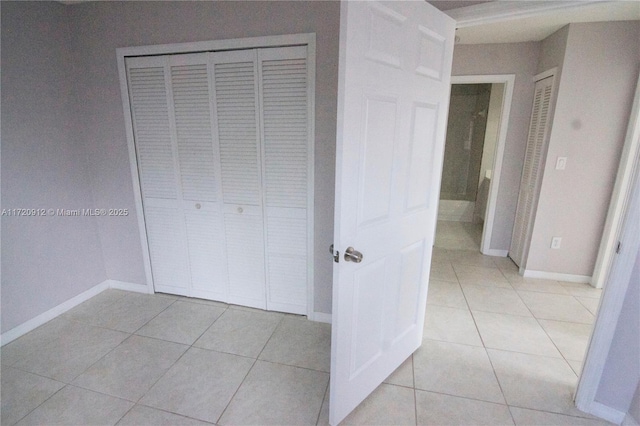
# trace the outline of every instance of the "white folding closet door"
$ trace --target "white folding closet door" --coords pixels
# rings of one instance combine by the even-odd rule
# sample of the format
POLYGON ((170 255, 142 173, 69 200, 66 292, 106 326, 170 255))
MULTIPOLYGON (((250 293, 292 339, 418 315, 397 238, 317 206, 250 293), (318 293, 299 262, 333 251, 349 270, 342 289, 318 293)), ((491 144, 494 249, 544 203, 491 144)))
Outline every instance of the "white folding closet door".
POLYGON ((534 100, 521 181, 511 246, 509 254, 512 259, 521 269, 526 268, 526 263, 537 203, 543 171, 543 164, 546 154, 548 127, 554 78, 552 75, 535 83, 534 100))
POLYGON ((127 59, 127 73, 134 134, 150 256, 152 265, 154 284, 157 290, 186 295, 189 287, 188 257, 180 195, 178 191, 175 163, 175 147, 169 115, 169 104, 166 59, 157 57, 127 59))
POLYGON ((309 158, 310 116, 307 48, 302 46, 298 47, 261 49, 258 53, 261 111, 262 148, 264 161, 263 180, 266 228, 267 274, 267 309, 306 314, 308 270, 308 198, 310 193, 309 158))
POLYGON ((310 257, 312 178, 312 82, 306 46, 130 58, 126 59, 129 93, 144 212, 154 285, 157 291, 200 297, 266 309, 306 314, 308 285, 311 274, 310 257))
POLYGON ((259 128, 258 76, 255 50, 241 50, 210 53, 212 78, 215 86, 214 96, 217 136, 220 151, 226 244, 229 279, 229 302, 266 309, 265 284, 264 231, 262 196, 262 175, 259 128))
POLYGON ((227 272, 225 258, 223 215, 220 181, 219 153, 213 139, 213 112, 210 99, 210 85, 207 54, 168 55, 170 78, 171 100, 173 104, 173 121, 175 125, 175 133, 178 174, 180 178, 178 190, 182 195, 182 208, 185 222, 191 282, 189 295, 203 298, 224 299, 228 293, 227 272))
POLYGON ((134 133, 154 284, 157 291, 192 296, 218 299, 226 297, 227 288, 224 239, 219 237, 223 231, 220 191, 215 178, 220 175, 216 151, 212 136, 212 113, 209 97, 210 92, 206 54, 194 54, 143 58, 127 58, 127 66, 134 133))

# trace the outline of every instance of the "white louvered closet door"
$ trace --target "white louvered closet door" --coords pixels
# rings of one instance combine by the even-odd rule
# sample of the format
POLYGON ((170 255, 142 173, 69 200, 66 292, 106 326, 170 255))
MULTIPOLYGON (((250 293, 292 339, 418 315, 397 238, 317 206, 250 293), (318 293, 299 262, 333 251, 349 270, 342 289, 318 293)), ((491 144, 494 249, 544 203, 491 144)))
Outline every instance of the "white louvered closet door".
POLYGON ((181 195, 178 190, 178 178, 175 161, 175 144, 170 117, 170 109, 167 66, 166 58, 158 57, 128 58, 126 62, 131 110, 146 228, 155 290, 178 294, 187 295, 189 287, 189 271, 187 246, 181 202, 181 195))
POLYGON ((264 226, 262 196, 262 175, 259 125, 258 74, 255 50, 239 50, 241 51, 215 52, 210 54, 212 79, 215 85, 214 96, 217 141, 219 145, 227 259, 229 278, 229 302, 266 309, 264 239, 264 226))
POLYGON ((306 47, 297 47, 262 49, 258 52, 261 109, 262 115, 261 123, 263 163, 263 196, 265 208, 266 233, 267 309, 307 314, 307 287, 309 270, 308 241, 308 204, 311 191, 309 171, 310 105, 309 81, 306 47))
POLYGON ((526 268, 526 262, 533 226, 542 177, 544 162, 546 155, 548 128, 554 77, 550 76, 535 83, 534 100, 521 181, 511 246, 509 254, 516 264, 522 269, 526 268))
POLYGON ((221 300, 225 299, 228 291, 224 246, 221 197, 219 186, 219 156, 213 140, 207 54, 194 54, 143 58, 128 58, 127 63, 134 132, 148 241, 154 284, 156 291, 221 300))

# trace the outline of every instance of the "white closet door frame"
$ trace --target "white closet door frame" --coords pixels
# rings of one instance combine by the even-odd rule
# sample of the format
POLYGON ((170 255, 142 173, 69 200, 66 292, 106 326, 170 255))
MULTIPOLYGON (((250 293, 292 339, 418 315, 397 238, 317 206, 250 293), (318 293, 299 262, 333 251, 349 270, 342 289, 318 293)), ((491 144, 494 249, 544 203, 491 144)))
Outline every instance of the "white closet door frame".
POLYGON ((125 60, 127 57, 161 55, 242 49, 294 46, 306 46, 308 55, 307 60, 308 67, 309 95, 309 160, 308 167, 309 185, 308 208, 308 266, 307 301, 307 315, 310 319, 314 319, 314 179, 315 123, 315 72, 316 38, 315 33, 283 35, 183 43, 116 48, 116 52, 120 83, 122 104, 123 108, 131 174, 136 210, 136 214, 140 236, 145 272, 147 293, 153 294, 154 290, 149 249, 143 208, 141 191, 133 129, 125 60))

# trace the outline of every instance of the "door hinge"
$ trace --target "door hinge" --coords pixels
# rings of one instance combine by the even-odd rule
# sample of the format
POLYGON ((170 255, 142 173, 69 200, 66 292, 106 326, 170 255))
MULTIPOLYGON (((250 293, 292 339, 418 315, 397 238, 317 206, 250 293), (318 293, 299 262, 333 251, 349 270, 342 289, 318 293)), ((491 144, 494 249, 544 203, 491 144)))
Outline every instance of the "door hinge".
POLYGON ((617 253, 615 254, 620 254, 622 246, 622 245, 620 241, 618 241, 615 252, 617 253))
POLYGON ((329 250, 333 257, 335 263, 339 263, 339 251, 335 251, 334 253, 334 246, 332 243, 330 246, 330 250, 329 250))

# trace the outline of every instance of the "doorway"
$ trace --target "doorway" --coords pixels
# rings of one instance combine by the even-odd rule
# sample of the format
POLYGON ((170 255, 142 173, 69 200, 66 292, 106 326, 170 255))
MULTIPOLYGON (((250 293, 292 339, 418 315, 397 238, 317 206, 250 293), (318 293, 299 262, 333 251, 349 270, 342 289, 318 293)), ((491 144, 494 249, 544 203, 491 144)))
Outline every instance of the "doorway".
POLYGON ((453 76, 449 112, 436 234, 436 246, 446 249, 458 249, 479 251, 487 255, 506 256, 506 252, 491 249, 491 240, 503 152, 507 129, 514 79, 514 75, 494 75, 490 76, 453 76))

